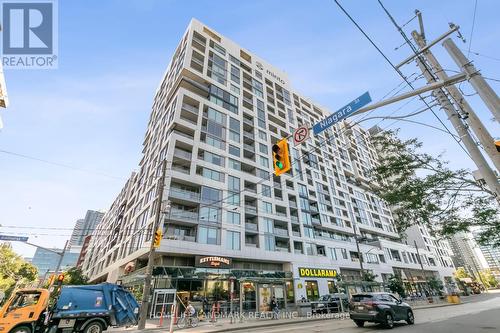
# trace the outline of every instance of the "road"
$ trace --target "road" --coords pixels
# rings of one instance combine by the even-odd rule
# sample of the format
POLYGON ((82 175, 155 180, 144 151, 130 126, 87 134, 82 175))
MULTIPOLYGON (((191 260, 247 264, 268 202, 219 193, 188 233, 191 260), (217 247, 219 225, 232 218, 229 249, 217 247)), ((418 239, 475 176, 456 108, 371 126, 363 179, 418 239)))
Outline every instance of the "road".
MULTIPOLYGON (((416 320, 415 325, 408 325, 403 322, 397 324, 394 332, 445 333, 477 333, 500 332, 500 293, 475 296, 464 304, 459 305, 415 310, 415 316, 416 320)), ((351 320, 325 320, 323 321, 314 321, 297 324, 283 325, 272 327, 255 328, 247 330, 243 330, 237 331, 243 333, 317 333, 337 331, 344 333, 365 333, 386 332, 388 331, 379 325, 371 324, 367 323, 364 328, 357 328, 351 320)))

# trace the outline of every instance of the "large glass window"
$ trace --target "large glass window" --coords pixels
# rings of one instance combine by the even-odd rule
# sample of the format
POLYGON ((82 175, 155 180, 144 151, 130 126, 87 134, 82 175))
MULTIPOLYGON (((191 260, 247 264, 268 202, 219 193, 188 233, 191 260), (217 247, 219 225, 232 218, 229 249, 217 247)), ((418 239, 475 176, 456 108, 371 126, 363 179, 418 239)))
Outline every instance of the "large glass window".
POLYGON ((268 154, 268 146, 265 144, 259 143, 259 149, 260 153, 267 154, 268 154))
POLYGON ((240 148, 232 145, 229 145, 229 154, 234 155, 232 156, 240 157, 240 148))
POLYGON ((204 167, 197 167, 197 174, 209 179, 221 182, 224 182, 224 174, 220 172, 204 167))
POLYGON ((227 222, 231 224, 238 225, 240 225, 241 221, 240 220, 240 213, 234 212, 227 212, 227 222))
POLYGON ((232 250, 239 250, 241 249, 241 245, 240 232, 232 231, 227 231, 226 240, 226 248, 232 250))
POLYGON ((228 160, 228 164, 229 168, 236 170, 241 171, 241 162, 230 158, 228 160))
POLYGON ((199 157, 203 160, 216 165, 224 167, 225 163, 224 162, 224 157, 221 156, 207 151, 199 150, 199 157))
POLYGON ((213 228, 201 226, 198 229, 198 242, 204 244, 211 244, 215 245, 219 244, 219 232, 220 232, 218 228, 213 228))
POLYGON ((228 203, 230 204, 239 206, 240 204, 240 193, 239 193, 241 185, 240 184, 240 179, 237 177, 232 176, 228 176, 228 203))
POLYGON ((271 187, 267 185, 262 185, 262 195, 266 197, 271 197, 271 187))
POLYGON ((264 228, 264 232, 269 233, 274 233, 274 223, 272 219, 268 218, 262 218, 262 220, 264 228))
POLYGON ((201 207, 199 216, 200 220, 201 221, 213 223, 219 223, 221 220, 221 210, 220 208, 212 207, 201 207))
POLYGON ((262 203, 263 209, 263 211, 266 213, 272 213, 272 204, 268 202, 264 202, 262 203))
POLYGON ((265 246, 265 250, 271 251, 275 251, 275 239, 273 235, 266 235, 264 236, 265 246))

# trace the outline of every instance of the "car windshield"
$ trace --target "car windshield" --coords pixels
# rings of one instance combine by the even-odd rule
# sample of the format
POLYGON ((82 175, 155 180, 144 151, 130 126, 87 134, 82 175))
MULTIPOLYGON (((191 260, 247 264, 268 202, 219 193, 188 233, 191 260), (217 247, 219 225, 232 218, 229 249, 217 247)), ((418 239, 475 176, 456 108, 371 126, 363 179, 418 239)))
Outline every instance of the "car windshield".
POLYGON ((352 297, 352 301, 356 302, 360 302, 372 300, 373 296, 371 295, 366 295, 362 294, 364 295, 353 295, 352 297))
POLYGON ((320 301, 328 301, 330 297, 328 296, 330 295, 324 295, 320 297, 319 300, 320 301))

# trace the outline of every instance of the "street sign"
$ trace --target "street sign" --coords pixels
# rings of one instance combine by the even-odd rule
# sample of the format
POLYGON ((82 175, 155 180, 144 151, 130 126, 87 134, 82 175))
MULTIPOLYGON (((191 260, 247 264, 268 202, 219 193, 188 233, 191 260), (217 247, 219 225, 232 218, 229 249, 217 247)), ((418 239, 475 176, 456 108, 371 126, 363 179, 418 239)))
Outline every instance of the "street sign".
POLYGON ((298 145, 305 141, 309 136, 309 130, 308 126, 304 125, 299 127, 294 131, 293 135, 294 145, 298 145))
POLYGON ((338 122, 346 118, 364 106, 372 101, 368 91, 349 103, 326 118, 317 123, 313 126, 313 130, 314 136, 338 122))
POLYGON ((13 241, 26 242, 28 241, 28 237, 26 236, 20 236, 2 235, 0 233, 0 240, 7 241, 13 241))

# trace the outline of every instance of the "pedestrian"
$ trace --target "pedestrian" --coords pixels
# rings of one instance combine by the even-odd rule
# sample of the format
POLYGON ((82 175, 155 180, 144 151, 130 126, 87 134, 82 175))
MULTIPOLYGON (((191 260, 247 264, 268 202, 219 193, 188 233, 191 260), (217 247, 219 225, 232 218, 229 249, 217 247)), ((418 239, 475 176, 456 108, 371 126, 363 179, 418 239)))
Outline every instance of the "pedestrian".
POLYGON ((203 306, 203 310, 206 316, 208 316, 209 310, 209 304, 208 300, 206 296, 204 296, 202 302, 203 306))
POLYGON ((276 300, 275 296, 273 296, 270 303, 270 307, 273 314, 273 319, 278 319, 279 309, 278 304, 276 300))

